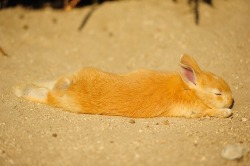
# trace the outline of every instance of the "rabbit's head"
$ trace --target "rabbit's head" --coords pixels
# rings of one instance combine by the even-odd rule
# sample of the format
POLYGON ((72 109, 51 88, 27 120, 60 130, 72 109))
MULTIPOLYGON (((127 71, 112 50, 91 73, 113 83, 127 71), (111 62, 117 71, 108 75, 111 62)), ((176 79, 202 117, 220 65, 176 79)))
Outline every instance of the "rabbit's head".
POLYGON ((201 99, 202 102, 211 108, 228 108, 232 107, 234 102, 231 90, 228 84, 221 77, 217 76, 212 73, 204 71, 202 71, 196 62, 193 58, 187 55, 183 55, 181 56, 180 65, 180 75, 183 81, 189 88, 191 90, 195 93, 197 97, 201 99))

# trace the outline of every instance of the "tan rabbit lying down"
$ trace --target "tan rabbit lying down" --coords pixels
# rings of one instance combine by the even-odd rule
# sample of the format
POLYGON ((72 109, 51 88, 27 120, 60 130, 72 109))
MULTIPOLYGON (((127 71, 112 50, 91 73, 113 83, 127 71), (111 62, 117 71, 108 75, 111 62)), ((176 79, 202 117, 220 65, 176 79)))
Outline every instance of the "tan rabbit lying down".
POLYGON ((234 102, 229 85, 220 77, 208 72, 201 70, 194 59, 187 55, 182 55, 180 62, 180 72, 173 73, 142 70, 126 74, 115 74, 104 72, 94 68, 84 68, 74 74, 57 79, 59 80, 43 83, 31 84, 24 86, 17 86, 15 92, 18 97, 22 97, 28 100, 47 104, 55 107, 59 107, 71 112, 80 113, 92 114, 111 115, 138 118, 161 117, 182 117, 191 118, 207 116, 222 117, 229 117, 232 113, 231 108, 234 102))

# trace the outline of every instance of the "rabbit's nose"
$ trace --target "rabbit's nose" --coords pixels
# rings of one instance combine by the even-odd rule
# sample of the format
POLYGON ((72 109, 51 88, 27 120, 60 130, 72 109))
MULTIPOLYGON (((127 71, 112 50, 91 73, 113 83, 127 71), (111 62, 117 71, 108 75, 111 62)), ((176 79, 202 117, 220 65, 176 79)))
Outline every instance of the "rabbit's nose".
POLYGON ((233 98, 232 101, 232 102, 229 108, 232 109, 234 105, 235 102, 233 98))

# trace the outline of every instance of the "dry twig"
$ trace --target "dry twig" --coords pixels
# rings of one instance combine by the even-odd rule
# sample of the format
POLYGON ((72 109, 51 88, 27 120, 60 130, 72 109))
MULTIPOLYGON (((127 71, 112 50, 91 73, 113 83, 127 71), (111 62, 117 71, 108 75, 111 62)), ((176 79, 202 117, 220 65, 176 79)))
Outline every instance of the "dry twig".
POLYGON ((9 55, 2 49, 4 48, 0 47, 0 52, 2 55, 7 57, 9 55))
POLYGON ((95 10, 96 10, 100 3, 99 0, 93 0, 92 8, 90 10, 84 18, 80 26, 79 26, 78 30, 81 31, 86 24, 89 19, 95 10))

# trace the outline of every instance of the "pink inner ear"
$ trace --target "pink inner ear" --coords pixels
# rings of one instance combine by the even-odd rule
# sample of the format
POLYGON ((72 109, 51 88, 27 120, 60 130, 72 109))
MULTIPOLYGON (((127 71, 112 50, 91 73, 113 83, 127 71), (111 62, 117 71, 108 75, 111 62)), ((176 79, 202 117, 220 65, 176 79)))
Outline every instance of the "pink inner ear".
POLYGON ((183 68, 184 70, 184 75, 188 81, 189 81, 196 85, 195 80, 194 74, 192 70, 188 68, 183 68))

